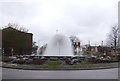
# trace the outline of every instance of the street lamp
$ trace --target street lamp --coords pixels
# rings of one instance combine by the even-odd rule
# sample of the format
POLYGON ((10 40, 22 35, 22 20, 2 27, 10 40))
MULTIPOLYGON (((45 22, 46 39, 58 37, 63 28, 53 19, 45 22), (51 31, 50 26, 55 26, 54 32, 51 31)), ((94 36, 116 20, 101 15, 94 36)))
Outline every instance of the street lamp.
POLYGON ((13 57, 13 53, 14 49, 13 48, 11 49, 12 55, 13 57))
POLYGON ((0 48, 0 59, 1 61, 2 52, 2 48, 0 48))
POLYGON ((4 47, 2 50, 2 59, 4 59, 4 47))

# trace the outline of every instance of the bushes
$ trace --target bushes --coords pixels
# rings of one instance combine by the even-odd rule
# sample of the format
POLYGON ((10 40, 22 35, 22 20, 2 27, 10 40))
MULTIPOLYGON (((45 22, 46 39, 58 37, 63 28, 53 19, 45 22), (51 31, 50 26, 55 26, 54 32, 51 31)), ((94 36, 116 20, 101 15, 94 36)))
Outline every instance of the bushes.
MULTIPOLYGON (((39 65, 45 64, 46 60, 40 59, 29 60, 25 60, 21 59, 22 60, 15 60, 11 63, 22 64, 26 64, 39 65)), ((48 60, 47 65, 53 66, 56 65, 54 66, 59 65, 62 63, 59 61, 49 61, 48 60)))
POLYGON ((89 57, 88 62, 95 63, 105 63, 118 62, 119 61, 118 58, 115 57, 114 59, 113 57, 110 59, 105 58, 99 59, 95 59, 97 58, 92 59, 94 58, 90 58, 89 57))
POLYGON ((29 60, 25 63, 28 64, 40 65, 46 62, 44 61, 46 60, 37 59, 33 59, 35 60, 29 60))
POLYGON ((4 57, 3 62, 10 62, 16 64, 29 64, 40 65, 46 62, 44 61, 46 60, 38 59, 31 60, 19 59, 7 58, 5 58, 4 57))
POLYGON ((26 60, 15 60, 11 63, 21 64, 25 64, 26 60))
POLYGON ((119 57, 113 57, 111 60, 111 62, 119 62, 119 57))
POLYGON ((88 59, 88 62, 95 63, 110 63, 111 61, 107 59, 88 59))
POLYGON ((3 62, 10 62, 14 60, 13 58, 5 58, 1 60, 3 60, 3 62))

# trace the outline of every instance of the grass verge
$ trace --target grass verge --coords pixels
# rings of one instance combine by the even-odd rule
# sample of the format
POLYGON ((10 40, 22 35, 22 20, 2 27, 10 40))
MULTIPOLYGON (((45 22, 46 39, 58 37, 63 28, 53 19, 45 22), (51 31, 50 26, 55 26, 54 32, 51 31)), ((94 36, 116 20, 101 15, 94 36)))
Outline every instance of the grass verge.
POLYGON ((57 70, 62 69, 88 69, 101 68, 105 68, 118 67, 118 63, 111 63, 97 64, 86 64, 72 65, 55 65, 51 63, 47 65, 28 65, 20 64, 22 65, 18 64, 13 64, 3 63, 3 67, 13 68, 22 69, 51 69, 55 70, 59 69, 57 70))

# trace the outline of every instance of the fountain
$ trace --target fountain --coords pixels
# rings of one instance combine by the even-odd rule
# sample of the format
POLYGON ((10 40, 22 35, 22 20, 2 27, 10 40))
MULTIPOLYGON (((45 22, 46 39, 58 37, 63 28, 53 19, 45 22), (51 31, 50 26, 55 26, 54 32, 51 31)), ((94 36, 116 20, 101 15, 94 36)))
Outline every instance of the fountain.
POLYGON ((45 46, 41 47, 42 49, 39 48, 37 52, 36 57, 40 58, 41 60, 45 60, 47 64, 48 61, 59 61, 63 63, 61 64, 68 64, 73 65, 71 64, 76 64, 82 61, 80 57, 82 54, 81 55, 80 51, 81 53, 80 48, 79 46, 76 50, 77 55, 74 54, 74 50, 75 51, 72 45, 72 41, 71 43, 70 38, 65 35, 61 33, 56 33, 45 46))
POLYGON ((50 40, 44 53, 43 56, 72 56, 70 57, 74 56, 73 51, 73 50, 70 39, 66 36, 64 34, 58 33, 57 34, 53 36, 51 40, 50 40))

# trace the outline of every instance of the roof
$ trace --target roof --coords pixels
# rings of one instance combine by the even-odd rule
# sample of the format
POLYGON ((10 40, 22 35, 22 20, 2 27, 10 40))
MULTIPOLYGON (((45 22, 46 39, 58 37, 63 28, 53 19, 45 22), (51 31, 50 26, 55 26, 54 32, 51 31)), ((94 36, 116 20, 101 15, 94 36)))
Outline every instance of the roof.
POLYGON ((7 30, 11 31, 15 31, 28 34, 33 34, 31 33, 25 32, 15 28, 11 27, 7 27, 7 28, 2 29, 2 31, 6 31, 7 30))

